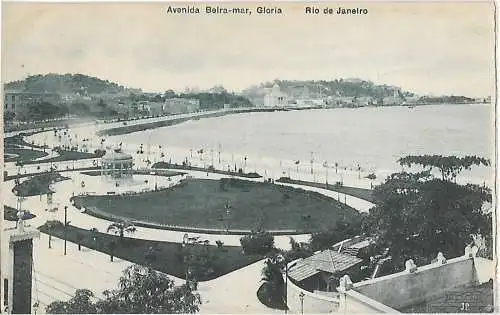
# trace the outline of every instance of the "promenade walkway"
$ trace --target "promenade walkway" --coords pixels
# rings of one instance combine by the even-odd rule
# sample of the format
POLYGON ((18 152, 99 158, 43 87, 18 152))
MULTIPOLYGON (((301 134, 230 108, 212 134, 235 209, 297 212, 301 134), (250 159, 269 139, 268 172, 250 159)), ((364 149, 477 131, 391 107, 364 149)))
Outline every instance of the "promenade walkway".
MULTIPOLYGON (((84 248, 79 252, 76 244, 68 242, 68 255, 63 255, 63 241, 53 237, 52 248, 48 248, 48 236, 41 233, 41 238, 34 241, 34 260, 35 280, 33 284, 33 303, 37 301, 41 304, 38 313, 43 313, 46 305, 56 300, 68 300, 77 288, 89 288, 100 297, 103 290, 115 288, 122 271, 132 263, 115 258, 114 262, 110 262, 108 255, 84 248)), ((135 175, 136 178, 144 184, 127 187, 117 188, 102 182, 99 176, 89 176, 70 169, 93 166, 93 159, 85 160, 27 165, 22 168, 21 174, 39 173, 48 169, 53 163, 61 170, 67 170, 64 174, 72 179, 55 183, 54 203, 59 204, 59 211, 55 213, 45 211, 47 203, 46 197, 33 196, 24 199, 21 207, 32 211, 37 217, 26 222, 35 228, 52 219, 64 220, 64 206, 68 206, 68 219, 72 225, 87 229, 95 227, 100 231, 106 231, 109 221, 90 216, 73 207, 68 200, 73 194, 84 193, 94 193, 112 191, 140 191, 146 188, 152 189, 155 175, 135 175), (149 178, 148 185, 143 182, 145 178, 149 178), (80 187, 83 180, 86 184, 84 188, 80 187)), ((268 308, 258 301, 256 293, 260 283, 263 260, 213 280, 200 283, 199 290, 202 300, 201 313, 282 313, 268 308)), ((142 239, 181 242, 185 232, 180 232, 139 227, 134 237, 142 239)), ((369 202, 347 195, 323 189, 291 184, 282 184, 312 190, 337 199, 362 212, 366 212, 372 206, 369 202)), ((222 240, 225 245, 239 246, 241 235, 189 233, 190 237, 197 236, 213 244, 218 240, 222 240)), ((4 182, 3 199, 6 205, 16 207, 17 197, 11 192, 15 181, 4 182)), ((203 172, 182 170, 192 176, 197 178, 218 179, 228 176, 203 172)), ((278 248, 289 249, 289 236, 275 236, 275 243, 278 248)), ((178 181, 180 177, 173 177, 170 182, 166 177, 157 176, 158 186, 167 186, 178 181)), ((5 163, 10 175, 18 173, 19 169, 12 163, 5 163)), ((298 241, 308 241, 310 234, 292 235, 298 241)), ((145 167, 144 156, 134 154, 138 162, 138 167, 145 167)), ((16 223, 6 221, 4 227, 13 227, 16 223)), ((172 277, 179 285, 183 280, 172 277)), ((57 143, 47 141, 48 144, 57 145, 57 143)), ((262 178, 249 180, 262 181, 262 178)))

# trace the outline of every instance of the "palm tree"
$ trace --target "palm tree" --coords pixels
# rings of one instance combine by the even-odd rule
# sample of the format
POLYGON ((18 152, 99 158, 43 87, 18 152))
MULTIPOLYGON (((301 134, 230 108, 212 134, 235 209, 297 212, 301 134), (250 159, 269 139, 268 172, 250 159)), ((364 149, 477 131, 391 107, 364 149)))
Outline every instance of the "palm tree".
POLYGON ((114 234, 119 235, 121 241, 124 237, 124 234, 127 233, 133 234, 132 233, 136 232, 136 228, 131 222, 123 221, 118 221, 113 223, 108 226, 107 230, 108 234, 111 230, 114 234))

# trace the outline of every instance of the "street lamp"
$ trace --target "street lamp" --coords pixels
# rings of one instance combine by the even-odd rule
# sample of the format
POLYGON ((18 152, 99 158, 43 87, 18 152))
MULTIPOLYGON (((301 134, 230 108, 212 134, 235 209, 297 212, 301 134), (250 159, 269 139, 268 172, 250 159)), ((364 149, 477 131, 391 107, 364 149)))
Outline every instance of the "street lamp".
POLYGON ((226 201, 225 207, 226 221, 226 231, 229 235, 230 224, 231 204, 230 206, 229 201, 226 201))
POLYGON ((67 253, 67 226, 69 222, 67 220, 67 212, 68 206, 65 206, 64 209, 64 227, 65 225, 64 234, 64 255, 68 254, 67 253))
POLYGON ((218 161, 220 165, 221 162, 221 145, 219 142, 218 147, 218 161))
POLYGON ((311 165, 311 174, 313 174, 313 170, 314 156, 314 152, 311 151, 310 153, 311 157, 310 161, 311 165))
POLYGON ((326 175, 326 179, 325 183, 327 188, 328 188, 328 164, 326 160, 323 165, 325 168, 326 175))
POLYGON ((304 300, 304 296, 305 296, 304 292, 301 291, 299 294, 299 296, 301 303, 301 314, 304 314, 304 303, 303 305, 304 300))

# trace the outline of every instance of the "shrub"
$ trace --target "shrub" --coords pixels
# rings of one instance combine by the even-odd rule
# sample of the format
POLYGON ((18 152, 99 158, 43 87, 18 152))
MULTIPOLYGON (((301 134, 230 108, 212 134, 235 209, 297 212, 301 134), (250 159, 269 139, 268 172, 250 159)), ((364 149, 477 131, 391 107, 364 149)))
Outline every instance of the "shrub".
POLYGON ((241 245, 245 254, 250 255, 255 254, 264 255, 270 252, 274 247, 274 237, 270 233, 263 230, 258 230, 256 231, 252 231, 251 234, 245 236, 240 239, 241 245))

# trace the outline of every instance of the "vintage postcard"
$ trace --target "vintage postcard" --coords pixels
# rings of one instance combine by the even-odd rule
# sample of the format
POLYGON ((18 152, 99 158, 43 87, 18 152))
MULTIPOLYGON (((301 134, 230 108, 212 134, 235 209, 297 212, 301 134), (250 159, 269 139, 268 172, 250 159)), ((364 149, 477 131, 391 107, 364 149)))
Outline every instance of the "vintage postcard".
POLYGON ((9 2, 2 2, 1 70, 3 109, 3 182, 1 191, 4 211, 1 238, 1 305, 3 313, 73 314, 134 313, 272 314, 373 313, 485 313, 498 311, 496 273, 496 225, 495 33, 496 5, 492 2, 116 2, 87 3, 9 2))

